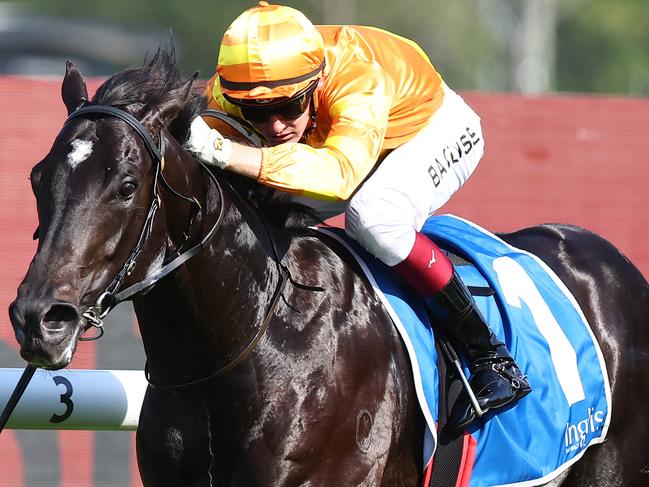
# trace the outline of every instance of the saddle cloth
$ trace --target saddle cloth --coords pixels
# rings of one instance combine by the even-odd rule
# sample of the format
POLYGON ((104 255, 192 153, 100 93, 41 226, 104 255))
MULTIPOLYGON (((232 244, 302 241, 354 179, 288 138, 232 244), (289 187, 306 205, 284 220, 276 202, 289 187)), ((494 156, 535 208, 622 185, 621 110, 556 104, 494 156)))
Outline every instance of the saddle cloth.
MULTIPOLYGON (((496 335, 505 343, 532 386, 532 392, 516 404, 503 409, 485 423, 471 425, 467 433, 472 435, 475 452, 473 467, 469 466, 469 486, 533 486, 547 483, 580 458, 589 446, 604 441, 610 420, 610 389, 601 351, 577 302, 557 276, 536 256, 511 246, 489 232, 470 222, 451 215, 432 216, 421 231, 446 250, 451 250, 473 264, 456 266, 456 270, 467 286, 490 287, 496 292, 493 296, 475 296, 476 302, 496 335)), ((334 238, 354 255, 378 294, 403 338, 411 361, 418 400, 427 423, 424 451, 424 466, 429 463, 436 450, 438 413, 438 377, 434 335, 423 304, 388 267, 366 252, 339 229, 318 229, 334 238)), ((464 363, 465 375, 470 375, 464 363)))

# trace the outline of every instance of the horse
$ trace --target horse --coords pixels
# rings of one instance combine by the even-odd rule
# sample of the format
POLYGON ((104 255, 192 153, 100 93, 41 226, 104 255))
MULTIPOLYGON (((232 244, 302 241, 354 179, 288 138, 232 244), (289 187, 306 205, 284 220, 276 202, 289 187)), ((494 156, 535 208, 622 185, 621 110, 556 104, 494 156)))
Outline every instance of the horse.
MULTIPOLYGON (((69 116, 47 155, 32 170, 30 178, 38 209, 37 251, 10 307, 10 317, 22 358, 37 367, 55 371, 68 365, 84 332, 101 327, 101 318, 121 300, 132 299, 146 354, 147 389, 138 426, 136 444, 138 464, 144 486, 261 485, 286 486, 313 485, 416 486, 422 482, 424 421, 417 404, 409 360, 391 319, 360 270, 341 251, 311 230, 292 205, 260 198, 263 192, 224 171, 204 166, 183 149, 190 121, 205 109, 205 100, 195 86, 196 75, 183 79, 176 66, 173 52, 161 48, 149 63, 114 74, 98 90, 91 102, 80 69, 68 61, 62 85, 62 98, 69 116)), ((613 245, 589 231, 571 225, 542 225, 500 235, 509 243, 539 256, 563 280, 581 306, 605 355, 612 392, 612 420, 606 442, 595 446, 550 485, 645 485, 649 466, 647 389, 649 285, 638 270, 613 245)))

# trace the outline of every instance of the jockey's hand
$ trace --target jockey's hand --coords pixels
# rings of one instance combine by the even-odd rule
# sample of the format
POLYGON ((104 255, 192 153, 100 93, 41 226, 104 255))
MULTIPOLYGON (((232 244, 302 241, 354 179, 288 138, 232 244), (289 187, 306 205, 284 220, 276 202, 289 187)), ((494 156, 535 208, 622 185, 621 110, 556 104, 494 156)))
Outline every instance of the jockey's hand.
POLYGON ((184 145, 186 149, 192 153, 204 163, 216 166, 222 169, 226 168, 232 153, 232 141, 224 137, 215 129, 211 129, 201 116, 197 116, 192 122, 190 128, 190 133, 187 141, 184 145))

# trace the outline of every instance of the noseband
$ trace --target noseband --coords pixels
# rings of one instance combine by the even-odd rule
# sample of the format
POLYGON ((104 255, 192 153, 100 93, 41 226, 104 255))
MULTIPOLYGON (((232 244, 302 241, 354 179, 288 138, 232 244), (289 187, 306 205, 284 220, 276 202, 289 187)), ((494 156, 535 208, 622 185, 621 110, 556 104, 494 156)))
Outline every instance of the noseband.
MULTIPOLYGON (((202 209, 195 197, 188 197, 179 193, 171 187, 162 174, 164 162, 164 135, 160 133, 160 144, 156 145, 148 131, 136 118, 124 111, 111 106, 95 105, 90 105, 81 108, 69 115, 64 124, 75 118, 91 115, 109 115, 125 122, 136 131, 151 156, 155 169, 153 185, 153 195, 149 210, 137 243, 123 266, 94 304, 88 307, 83 314, 89 325, 97 328, 100 332, 96 336, 84 340, 93 340, 103 336, 103 319, 117 304, 130 298, 151 286, 199 253, 214 234, 222 219, 224 211, 223 198, 223 191, 216 176, 201 161, 194 159, 207 174, 218 191, 220 200, 220 210, 216 221, 200 242, 181 253, 182 244, 178 251, 179 255, 142 280, 122 290, 117 292, 124 279, 132 273, 145 241, 150 234, 156 212, 160 205, 159 186, 158 181, 161 180, 167 189, 177 196, 196 206, 200 212, 202 209)), ((192 213, 184 239, 190 238, 191 230, 197 211, 192 213)))

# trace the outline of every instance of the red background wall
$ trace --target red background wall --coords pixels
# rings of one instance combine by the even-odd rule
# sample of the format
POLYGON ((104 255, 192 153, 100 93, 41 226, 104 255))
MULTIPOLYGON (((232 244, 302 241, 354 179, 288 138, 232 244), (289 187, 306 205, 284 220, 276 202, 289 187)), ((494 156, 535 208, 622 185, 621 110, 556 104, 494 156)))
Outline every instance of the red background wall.
MULTIPOLYGON (((568 96, 527 97, 503 94, 465 93, 465 97, 482 117, 486 144, 486 157, 469 182, 442 211, 458 214, 494 231, 508 231, 533 224, 556 222, 572 223, 589 228, 612 241, 638 266, 645 276, 649 276, 649 214, 646 210, 649 193, 649 136, 649 100, 568 96)), ((36 226, 35 206, 27 178, 30 168, 46 154, 66 115, 60 96, 60 79, 0 77, 0 342, 3 346, 0 365, 20 367, 24 365, 18 357, 6 311, 35 249, 31 236, 36 226)), ((74 486, 91 485, 96 475, 93 453, 96 434, 88 432, 59 432, 58 436, 60 471, 47 485, 74 486)), ((0 438, 0 469, 3 473, 0 485, 22 486, 24 462, 30 452, 20 450, 15 431, 7 431, 0 438)), ((93 368, 96 364, 95 344, 85 342, 74 360, 73 368, 93 368)), ((138 485, 136 467, 133 460, 128 467, 132 485, 138 485)), ((91 79, 89 87, 92 93, 99 82, 91 79)), ((114 465, 120 470, 126 465, 114 465)))

